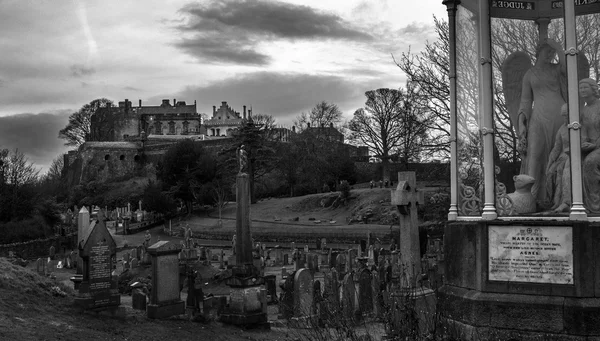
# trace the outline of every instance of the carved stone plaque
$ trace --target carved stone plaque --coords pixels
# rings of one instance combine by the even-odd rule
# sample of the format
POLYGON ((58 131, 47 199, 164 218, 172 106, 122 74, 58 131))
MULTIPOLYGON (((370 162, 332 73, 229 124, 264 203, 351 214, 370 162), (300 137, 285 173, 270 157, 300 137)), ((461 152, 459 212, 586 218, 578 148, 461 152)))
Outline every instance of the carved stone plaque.
POLYGON ((490 281, 531 282, 536 283, 573 284, 573 239, 572 226, 489 226, 488 232, 489 254, 488 272, 490 281))

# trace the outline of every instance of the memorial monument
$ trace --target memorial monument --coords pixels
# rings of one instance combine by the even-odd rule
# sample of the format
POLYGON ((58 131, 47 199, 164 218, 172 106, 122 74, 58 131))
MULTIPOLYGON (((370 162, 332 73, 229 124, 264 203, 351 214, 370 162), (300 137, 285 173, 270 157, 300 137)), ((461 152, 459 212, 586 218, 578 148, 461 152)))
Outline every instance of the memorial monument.
POLYGON ((584 42, 600 42, 600 29, 578 30, 576 22, 598 18, 600 11, 600 1, 549 0, 509 1, 444 0, 449 16, 449 62, 451 142, 451 203, 444 238, 444 248, 446 281, 438 293, 439 311, 443 320, 468 339, 551 339, 586 340, 600 337, 600 326, 597 322, 600 305, 600 219, 595 203, 600 201, 600 157, 596 156, 600 134, 600 108, 597 81, 587 78, 591 67, 584 55, 596 55, 597 50, 584 42), (508 147, 503 140, 505 132, 512 136, 521 164, 511 168, 499 158, 498 151, 508 147), (515 179, 517 191, 507 195, 507 188, 500 178, 515 179), (493 92, 502 90, 505 103, 493 92), (504 118, 499 112, 508 112, 511 118, 504 118))
POLYGON ((221 322, 238 325, 260 325, 267 326, 267 315, 263 308, 266 304, 266 291, 261 287, 264 283, 264 279, 260 274, 260 270, 255 267, 252 252, 252 241, 250 229, 251 225, 250 212, 250 181, 248 171, 248 155, 243 144, 237 151, 237 155, 239 166, 239 171, 236 177, 236 236, 234 244, 235 250, 235 264, 232 268, 232 276, 226 280, 226 284, 231 287, 229 304, 221 315, 221 322))

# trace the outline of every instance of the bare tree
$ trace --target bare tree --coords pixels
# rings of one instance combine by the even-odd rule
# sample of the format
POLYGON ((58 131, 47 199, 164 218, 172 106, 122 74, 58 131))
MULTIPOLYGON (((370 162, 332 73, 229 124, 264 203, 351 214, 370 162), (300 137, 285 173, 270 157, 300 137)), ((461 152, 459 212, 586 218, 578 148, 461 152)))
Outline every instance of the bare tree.
POLYGON ((353 138, 358 140, 375 152, 375 156, 382 160, 383 166, 384 178, 388 178, 387 167, 393 150, 400 151, 404 162, 418 157, 421 146, 421 142, 427 133, 427 125, 421 117, 416 89, 409 84, 406 90, 400 88, 399 90, 383 88, 366 92, 367 101, 364 108, 356 110, 353 118, 350 122, 349 127, 353 134, 353 138))
POLYGON ((69 116, 69 121, 66 127, 60 130, 58 137, 62 139, 66 140, 65 145, 70 146, 78 147, 88 139, 91 131, 91 118, 100 107, 112 106, 113 102, 105 98, 99 98, 101 99, 96 99, 85 105, 78 111, 69 116))
POLYGON ((343 114, 336 104, 325 102, 327 101, 321 101, 314 106, 308 114, 303 112, 295 119, 294 124, 300 132, 305 129, 309 123, 314 127, 329 126, 332 124, 335 126, 339 125, 342 119, 343 114))

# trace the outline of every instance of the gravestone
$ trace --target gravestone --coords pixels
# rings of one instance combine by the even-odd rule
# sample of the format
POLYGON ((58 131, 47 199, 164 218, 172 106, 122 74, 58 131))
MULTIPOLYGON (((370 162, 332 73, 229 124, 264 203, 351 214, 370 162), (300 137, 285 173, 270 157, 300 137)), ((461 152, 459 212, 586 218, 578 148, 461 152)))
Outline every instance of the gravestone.
POLYGON ((292 272, 280 282, 280 286, 281 292, 279 302, 279 311, 280 315, 278 317, 281 319, 288 319, 294 316, 294 284, 295 272, 292 272))
MULTIPOLYGON (((417 280, 420 276, 421 267, 420 246, 417 210, 418 204, 424 203, 423 192, 416 189, 416 176, 414 172, 398 172, 398 186, 391 194, 391 204, 398 207, 400 224, 399 266, 396 271, 396 259, 392 263, 392 278, 399 270, 401 292, 392 294, 392 298, 396 295, 403 297, 409 297, 416 311, 419 324, 419 334, 423 335, 428 333, 431 326, 427 323, 432 320, 435 313, 436 300, 434 292, 429 288, 417 288, 417 280)), ((411 314, 406 311, 401 311, 401 319, 405 317, 404 314, 411 314)), ((396 258, 393 251, 391 257, 396 258)))
POLYGON ((308 269, 301 269, 296 272, 294 279, 294 317, 300 317, 309 316, 312 314, 313 296, 313 277, 308 269))
POLYGON ((370 315, 373 311, 373 297, 372 280, 372 276, 371 271, 367 269, 364 269, 359 272, 358 279, 358 311, 360 315, 370 315))
POLYGON ((383 310, 382 311, 383 296, 380 278, 379 277, 379 273, 376 271, 372 271, 372 296, 373 312, 376 318, 380 318, 382 316, 383 310))
POLYGON ((120 296, 117 286, 117 279, 112 276, 113 265, 116 255, 116 244, 106 227, 103 219, 93 221, 89 227, 90 231, 86 238, 80 244, 79 251, 82 261, 82 280, 78 288, 78 294, 75 298, 75 304, 79 309, 93 311, 108 310, 114 314, 120 304, 120 296))
POLYGON ((126 252, 126 253, 123 254, 123 262, 127 262, 129 263, 131 259, 130 258, 130 254, 126 252))
POLYGON ((342 275, 346 273, 346 259, 345 255, 340 253, 340 254, 337 255, 335 265, 335 269, 337 269, 337 272, 339 276, 344 276, 342 275))
POLYGON ((356 296, 356 290, 353 273, 347 273, 344 277, 340 290, 341 290, 341 305, 343 317, 348 318, 354 318, 355 314, 356 304, 355 306, 356 296))
POLYGON ((138 267, 139 265, 139 260, 138 262, 137 258, 135 258, 131 260, 131 268, 133 269, 138 267))
POLYGON ((36 270, 39 275, 41 275, 45 276, 46 274, 46 263, 44 259, 40 258, 39 257, 36 261, 36 270))
POLYGON ((324 296, 327 303, 328 308, 334 315, 339 308, 340 303, 339 286, 339 276, 335 268, 332 268, 331 271, 324 276, 325 285, 324 290, 324 296))
POLYGON ((50 259, 54 260, 56 254, 56 250, 54 246, 55 245, 51 245, 49 249, 49 255, 50 259))
POLYGON ((150 302, 147 307, 147 317, 155 319, 160 319, 175 315, 180 315, 185 313, 185 304, 180 298, 180 284, 179 261, 177 256, 181 249, 179 245, 175 243, 167 241, 159 241, 148 248, 148 253, 152 258, 152 290, 150 298, 150 302))
POLYGON ((147 305, 147 295, 140 289, 134 289, 132 293, 132 308, 136 310, 139 310, 146 311, 147 305))

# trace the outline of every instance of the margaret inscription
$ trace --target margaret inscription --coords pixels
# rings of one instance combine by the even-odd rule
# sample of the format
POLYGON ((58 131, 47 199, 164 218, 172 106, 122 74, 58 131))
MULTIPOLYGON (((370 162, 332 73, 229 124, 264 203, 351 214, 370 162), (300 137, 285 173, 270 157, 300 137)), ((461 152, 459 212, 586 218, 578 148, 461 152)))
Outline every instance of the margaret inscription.
POLYGON ((502 281, 562 284, 573 284, 573 270, 572 227, 568 226, 537 227, 513 226, 489 226, 488 234, 489 238, 489 257, 488 272, 490 281, 502 281))

